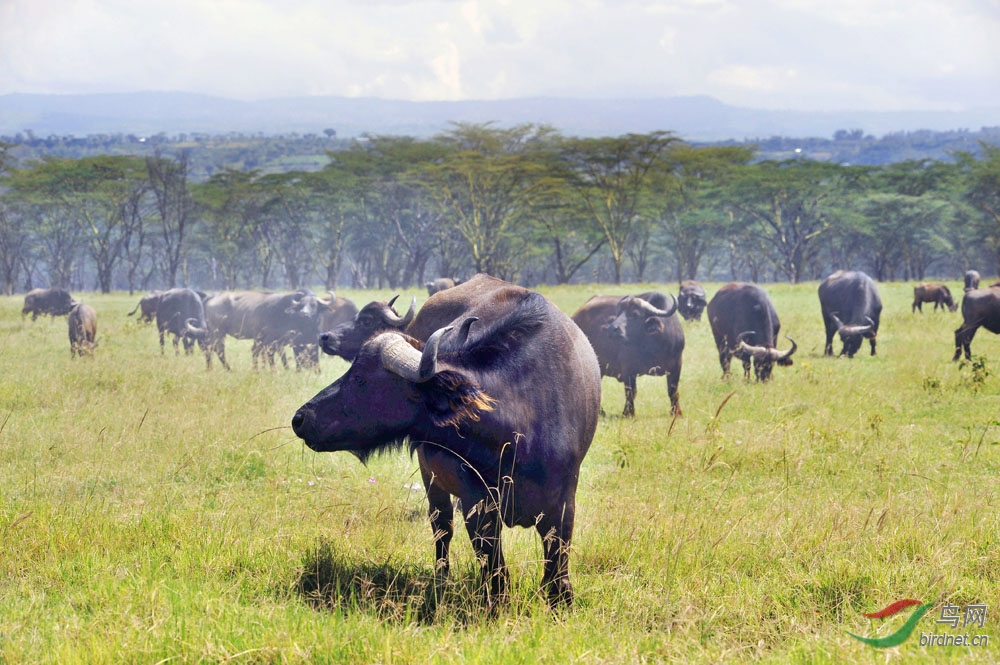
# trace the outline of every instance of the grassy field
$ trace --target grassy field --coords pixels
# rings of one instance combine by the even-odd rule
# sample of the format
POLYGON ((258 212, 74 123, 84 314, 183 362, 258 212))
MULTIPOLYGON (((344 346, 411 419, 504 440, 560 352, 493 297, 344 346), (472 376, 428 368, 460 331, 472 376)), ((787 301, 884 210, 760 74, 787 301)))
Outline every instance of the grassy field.
MULTIPOLYGON (((65 318, 21 321, 22 297, 0 298, 0 663, 334 662, 339 663, 745 663, 1000 662, 1000 339, 982 330, 973 343, 978 365, 951 363, 958 313, 910 314, 912 284, 880 284, 885 307, 877 357, 825 358, 816 283, 767 285, 786 332, 800 343, 793 367, 778 367, 768 385, 723 379, 707 321, 688 323, 680 395, 684 416, 672 424, 664 379, 640 376, 635 420, 621 419, 622 384, 604 379, 604 416, 582 471, 571 567, 578 602, 570 610, 551 613, 539 591, 541 546, 534 530, 505 530, 505 547, 512 574, 512 605, 497 617, 486 616, 478 603, 476 565, 463 528, 455 530, 451 578, 437 607, 430 610, 433 542, 415 461, 403 454, 375 458, 366 468, 348 454, 315 454, 304 447, 287 426, 296 408, 345 370, 347 363, 323 357, 321 373, 251 370, 248 342, 230 342, 233 372, 205 371, 203 356, 161 357, 155 331, 125 316, 139 300, 124 294, 82 296, 99 311, 99 345, 95 358, 70 360, 65 318), (885 636, 902 626, 906 612, 883 621, 863 617, 902 597, 935 603, 908 641, 890 650, 877 650, 847 635, 885 636), (957 628, 936 623, 943 605, 987 604, 986 626, 957 628), (986 647, 920 646, 920 633, 987 635, 986 647)), ((569 314, 594 293, 635 293, 649 286, 580 286, 541 289, 569 314)), ((389 293, 343 292, 360 304, 389 293)))

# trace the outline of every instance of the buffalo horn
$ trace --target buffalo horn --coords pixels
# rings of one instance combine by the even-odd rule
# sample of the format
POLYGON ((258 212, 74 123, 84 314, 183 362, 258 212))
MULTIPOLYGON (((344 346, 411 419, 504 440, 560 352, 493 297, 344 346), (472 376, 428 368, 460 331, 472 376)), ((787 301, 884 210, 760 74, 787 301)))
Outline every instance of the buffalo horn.
POLYGON ((678 300, 668 293, 668 296, 671 300, 671 305, 669 309, 665 310, 655 307, 646 301, 640 298, 635 299, 641 304, 641 307, 647 316, 669 317, 676 312, 678 305, 678 300))
POLYGON ((467 340, 470 328, 473 323, 479 320, 479 318, 473 316, 465 319, 461 325, 458 336, 459 342, 460 345, 464 345, 467 340))
POLYGON ((797 349, 797 345, 794 339, 787 336, 785 337, 790 341, 792 345, 790 349, 784 352, 780 352, 775 348, 771 350, 772 359, 776 361, 784 360, 790 358, 794 354, 797 349))
POLYGON ((865 317, 868 322, 868 325, 849 325, 843 324, 840 320, 833 316, 835 322, 838 326, 838 332, 842 338, 844 337, 865 335, 871 332, 874 327, 874 321, 869 317, 865 317))
POLYGON ((393 327, 402 328, 406 327, 413 319, 415 314, 416 296, 412 297, 410 307, 406 314, 401 317, 394 313, 392 306, 399 295, 395 296, 387 303, 388 307, 382 311, 382 316, 385 322, 393 327))
POLYGON ((188 318, 185 322, 185 328, 187 334, 200 336, 208 333, 208 328, 200 328, 191 323, 197 321, 193 318, 188 318))
POLYGON ((380 356, 385 369, 409 381, 416 383, 422 383, 433 377, 437 371, 437 362, 438 346, 443 335, 453 329, 451 326, 435 331, 426 342, 422 353, 418 351, 402 336, 392 333, 383 333, 375 338, 374 342, 380 349, 380 356))

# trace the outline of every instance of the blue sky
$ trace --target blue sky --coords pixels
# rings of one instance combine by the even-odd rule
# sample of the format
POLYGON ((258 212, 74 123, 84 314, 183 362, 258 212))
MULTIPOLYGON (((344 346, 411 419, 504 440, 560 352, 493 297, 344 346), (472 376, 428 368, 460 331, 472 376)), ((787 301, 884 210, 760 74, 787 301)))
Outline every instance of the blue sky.
POLYGON ((305 95, 361 96, 425 101, 553 96, 584 98, 649 98, 707 94, 729 104, 758 108, 806 110, 960 110, 1000 106, 1000 0, 623 0, 420 0, 0 0, 0 94, 121 92, 147 90, 196 92, 244 100, 305 95))

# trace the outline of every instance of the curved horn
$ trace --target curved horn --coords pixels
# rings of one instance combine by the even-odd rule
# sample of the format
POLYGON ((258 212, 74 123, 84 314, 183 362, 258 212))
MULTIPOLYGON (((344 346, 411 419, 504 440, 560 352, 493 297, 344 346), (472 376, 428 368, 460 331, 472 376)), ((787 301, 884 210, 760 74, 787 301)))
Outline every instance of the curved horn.
POLYGON ((375 338, 374 343, 381 348, 380 355, 383 367, 387 370, 413 383, 422 383, 432 378, 437 372, 437 363, 438 347, 442 336, 454 328, 450 326, 435 331, 426 342, 422 353, 413 347, 405 337, 395 333, 383 333, 375 338))
POLYGON ((848 336, 859 336, 868 334, 874 329, 874 322, 871 318, 866 316, 868 323, 867 325, 851 325, 841 324, 838 331, 842 338, 848 336))
POLYGON ((453 330, 453 326, 449 326, 437 330, 429 337, 425 345, 421 358, 418 373, 418 382, 424 382, 432 378, 437 372, 437 364, 438 346, 443 335, 453 330))
POLYGON ((466 343, 471 325, 480 318, 472 316, 465 319, 461 325, 458 336, 460 346, 466 343))
POLYGON ((657 308, 646 301, 641 299, 637 299, 641 304, 642 309, 650 316, 668 317, 672 315, 676 312, 678 305, 678 300, 671 295, 667 294, 671 301, 671 305, 669 309, 665 310, 657 308))
POLYGON ((780 352, 775 348, 771 350, 772 359, 776 361, 784 361, 789 359, 794 354, 797 349, 797 344, 795 340, 786 335, 786 339, 790 341, 792 345, 790 349, 784 352, 780 352))
POLYGON ((382 311, 382 317, 385 322, 390 325, 397 328, 405 328, 413 319, 415 315, 416 296, 412 296, 410 307, 406 314, 401 317, 395 314, 392 306, 398 297, 398 295, 392 298, 387 304, 387 308, 382 311))
POLYGON ((318 300, 325 305, 329 306, 337 299, 334 292, 328 290, 326 294, 330 297, 326 301, 318 300))
POLYGON ((192 318, 188 318, 185 322, 185 333, 194 336, 205 336, 208 332, 208 327, 202 328, 196 326, 191 322, 196 322, 196 319, 192 318))

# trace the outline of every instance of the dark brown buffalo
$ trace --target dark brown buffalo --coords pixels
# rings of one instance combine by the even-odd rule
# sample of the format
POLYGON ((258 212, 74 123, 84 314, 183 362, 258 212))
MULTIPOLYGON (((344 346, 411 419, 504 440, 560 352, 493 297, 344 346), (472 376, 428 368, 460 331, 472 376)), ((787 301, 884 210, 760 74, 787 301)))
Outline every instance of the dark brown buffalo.
POLYGON ((314 451, 348 450, 363 460, 381 450, 402 446, 405 440, 416 453, 428 498, 431 524, 435 537, 436 569, 446 575, 454 521, 451 496, 460 497, 465 525, 482 568, 487 604, 495 607, 507 598, 508 575, 501 546, 502 526, 534 527, 542 538, 544 562, 543 584, 551 604, 572 602, 568 560, 580 466, 594 435, 600 407, 600 369, 589 342, 569 318, 540 294, 482 275, 438 296, 464 289, 464 313, 440 327, 438 318, 448 309, 425 305, 412 324, 421 331, 434 326, 423 319, 431 316, 438 328, 424 341, 398 332, 383 332, 363 344, 348 372, 301 407, 292 418, 293 431, 314 451))
MULTIPOLYGON (((322 308, 319 327, 319 331, 325 331, 347 322, 352 321, 359 311, 356 306, 351 300, 332 294, 327 308, 322 308)), ((319 337, 306 342, 304 339, 292 345, 293 352, 296 362, 297 369, 308 368, 319 370, 319 337)), ((282 351, 282 364, 287 367, 287 362, 282 351)))
POLYGON ((688 280, 680 284, 678 299, 678 311, 685 320, 700 320, 703 312, 707 304, 706 293, 702 285, 695 281, 688 280))
POLYGON ((458 278, 446 277, 441 277, 428 282, 425 285, 428 291, 428 295, 432 296, 439 292, 456 286, 462 283, 462 280, 458 278))
POLYGON ((966 359, 971 361, 971 342, 975 335, 978 328, 982 327, 995 334, 1000 333, 1000 289, 992 287, 981 289, 973 289, 966 292, 961 305, 963 323, 955 332, 955 350, 953 361, 958 361, 963 353, 966 359))
POLYGON ((71 359, 77 356, 91 355, 96 347, 97 315, 93 307, 82 303, 78 303, 70 310, 68 318, 68 333, 70 344, 71 359))
POLYGON ((30 313, 34 322, 39 315, 49 314, 53 320, 57 316, 67 315, 76 304, 69 292, 62 288, 31 289, 25 296, 22 312, 22 318, 30 313))
POLYGON ((364 306, 351 320, 343 322, 328 329, 319 335, 320 347, 325 354, 342 357, 347 360, 353 360, 363 343, 380 332, 395 331, 403 332, 415 317, 416 297, 412 299, 409 309, 405 315, 400 316, 393 307, 398 295, 387 302, 371 302, 364 306))
POLYGON ((943 312, 946 306, 949 311, 953 312, 958 309, 958 305, 954 301, 947 286, 939 283, 922 283, 914 286, 914 300, 911 309, 911 313, 920 310, 922 314, 922 304, 933 302, 935 312, 940 307, 943 312))
POLYGON ((824 350, 825 355, 833 355, 832 341, 835 334, 839 334, 843 344, 841 354, 852 358, 860 348, 864 338, 869 340, 872 355, 876 355, 876 339, 879 326, 882 304, 876 284, 868 275, 859 271, 835 271, 820 284, 818 291, 825 328, 826 338, 824 350))
POLYGON ((162 292, 157 310, 156 319, 162 356, 165 348, 165 333, 173 334, 173 343, 175 355, 179 355, 179 343, 182 339, 186 354, 191 354, 196 341, 206 356, 206 365, 211 368, 211 357, 208 342, 209 331, 206 324, 202 297, 199 293, 187 288, 176 288, 162 292))
POLYGON ((616 378, 625 385, 624 416, 633 416, 638 375, 666 376, 672 414, 681 415, 678 389, 685 338, 680 321, 674 314, 679 305, 660 292, 649 292, 634 296, 592 296, 571 318, 582 330, 595 350, 603 375, 616 378))
POLYGON ((980 273, 974 270, 968 270, 964 276, 964 290, 967 291, 979 288, 980 279, 981 279, 980 273))
POLYGON ((731 357, 735 356, 742 361, 745 379, 750 379, 751 363, 758 382, 770 380, 774 364, 788 366, 793 364, 792 357, 798 346, 791 339, 792 347, 785 351, 777 351, 777 338, 781 325, 772 301, 764 289, 754 284, 734 282, 724 285, 713 297, 708 306, 708 317, 719 354, 720 363, 725 377, 730 374, 731 357))
MULTIPOLYGON (((273 368, 275 355, 288 345, 302 349, 318 341, 322 317, 328 312, 335 298, 332 293, 329 300, 322 300, 310 292, 303 290, 291 293, 268 293, 249 291, 225 292, 213 295, 205 301, 205 315, 211 334, 210 348, 218 357, 221 364, 229 370, 229 365, 225 356, 225 336, 253 340, 252 355, 254 369, 258 369, 258 361, 262 355, 273 368)), ((305 354, 303 350, 297 359, 305 354)))
POLYGON ((128 316, 133 316, 138 310, 140 314, 137 320, 144 323, 150 323, 155 319, 160 299, 163 291, 155 290, 141 298, 135 309, 128 313, 128 316))

